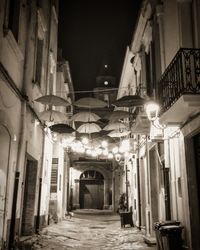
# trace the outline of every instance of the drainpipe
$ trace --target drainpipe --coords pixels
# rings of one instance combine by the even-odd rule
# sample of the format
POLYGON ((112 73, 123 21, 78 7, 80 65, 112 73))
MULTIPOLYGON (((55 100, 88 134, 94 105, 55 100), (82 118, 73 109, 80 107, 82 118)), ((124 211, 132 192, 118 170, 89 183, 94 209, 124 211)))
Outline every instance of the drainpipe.
POLYGON ((141 203, 140 188, 140 171, 139 173, 140 169, 139 162, 139 158, 137 158, 137 179, 138 185, 137 189, 138 191, 138 209, 139 207, 138 212, 139 224, 139 228, 141 231, 141 203))
POLYGON ((127 201, 126 208, 127 212, 129 209, 129 204, 128 189, 128 174, 127 163, 125 166, 125 173, 126 177, 125 175, 126 180, 125 184, 126 182, 125 188, 126 186, 126 197, 127 201))
POLYGON ((40 170, 39 179, 39 183, 38 200, 37 212, 36 223, 36 227, 35 229, 37 234, 39 234, 40 228, 40 214, 41 204, 41 200, 42 184, 42 180, 43 168, 45 161, 44 163, 45 156, 44 158, 45 144, 45 132, 43 129, 43 133, 42 148, 42 160, 40 170))
POLYGON ((12 206, 11 223, 10 228, 9 243, 9 249, 11 249, 14 247, 15 243, 15 234, 16 218, 16 214, 18 195, 19 180, 20 174, 20 166, 24 166, 24 158, 23 160, 24 152, 24 144, 26 136, 25 135, 25 125, 26 121, 25 117, 26 111, 26 101, 23 101, 22 105, 21 118, 21 127, 19 137, 19 144, 17 158, 16 170, 15 174, 14 187, 13 199, 12 206))
POLYGON ((37 214, 36 225, 36 233, 39 234, 40 228, 40 214, 41 200, 41 196, 42 182, 42 177, 40 177, 39 180, 39 187, 38 202, 37 214))

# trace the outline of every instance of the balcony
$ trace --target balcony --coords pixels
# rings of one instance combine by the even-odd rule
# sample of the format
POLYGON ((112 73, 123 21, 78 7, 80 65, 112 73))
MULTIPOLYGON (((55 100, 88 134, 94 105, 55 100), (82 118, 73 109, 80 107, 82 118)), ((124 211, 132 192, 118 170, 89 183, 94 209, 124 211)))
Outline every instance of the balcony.
POLYGON ((160 123, 171 124, 182 124, 187 121, 188 118, 193 116, 200 111, 200 49, 189 49, 181 48, 177 53, 163 74, 158 84, 158 99, 161 105, 160 118, 160 123))

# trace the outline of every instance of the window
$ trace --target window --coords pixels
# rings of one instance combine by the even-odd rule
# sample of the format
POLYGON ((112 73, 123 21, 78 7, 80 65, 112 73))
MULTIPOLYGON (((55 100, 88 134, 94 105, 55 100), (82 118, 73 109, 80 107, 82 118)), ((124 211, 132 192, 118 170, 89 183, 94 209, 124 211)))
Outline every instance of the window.
POLYGON ((147 95, 151 97, 154 93, 153 94, 154 88, 155 76, 155 69, 154 64, 155 66, 154 49, 154 45, 151 41, 148 53, 145 53, 146 72, 146 79, 147 91, 147 95))
POLYGON ((11 1, 7 1, 6 12, 4 24, 4 31, 6 31, 11 30, 11 31, 13 35, 17 42, 18 40, 19 26, 20 8, 20 1, 18 0, 9 0, 11 1))
POLYGON ((42 86, 42 85, 43 59, 45 38, 46 26, 42 12, 41 8, 39 11, 38 9, 37 21, 36 28, 36 32, 35 51, 35 60, 34 79, 34 83, 37 83, 41 88, 42 86))
POLYGON ((59 178, 59 191, 61 191, 61 183, 62 177, 60 173, 59 178))
POLYGON ((44 41, 38 38, 37 40, 36 57, 36 69, 35 76, 35 80, 40 86, 41 80, 42 71, 43 57, 43 47, 44 41))
POLYGON ((50 58, 50 69, 49 84, 49 91, 52 95, 53 94, 56 92, 56 63, 52 52, 51 51, 50 58))
POLYGON ((51 182, 50 191, 51 193, 55 193, 57 192, 57 188, 58 172, 58 158, 53 158, 52 161, 52 165, 51 178, 51 182))

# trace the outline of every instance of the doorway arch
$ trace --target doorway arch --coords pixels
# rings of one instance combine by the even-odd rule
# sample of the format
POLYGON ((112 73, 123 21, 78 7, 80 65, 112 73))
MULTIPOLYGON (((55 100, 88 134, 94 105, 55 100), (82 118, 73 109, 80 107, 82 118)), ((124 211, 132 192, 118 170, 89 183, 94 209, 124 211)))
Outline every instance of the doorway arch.
POLYGON ((103 175, 99 172, 95 170, 88 170, 83 172, 80 176, 80 194, 79 198, 80 208, 83 209, 103 209, 104 203, 104 179, 103 175))

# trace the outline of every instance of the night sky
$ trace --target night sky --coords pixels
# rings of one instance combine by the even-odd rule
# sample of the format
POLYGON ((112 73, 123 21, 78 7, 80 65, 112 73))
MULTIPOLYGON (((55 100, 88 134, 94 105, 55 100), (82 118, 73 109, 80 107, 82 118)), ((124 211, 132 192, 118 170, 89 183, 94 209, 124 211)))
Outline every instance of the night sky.
POLYGON ((69 62, 70 66, 72 79, 75 91, 92 90, 96 85, 96 78, 101 72, 104 64, 107 64, 110 70, 112 76, 116 77, 116 87, 118 86, 127 45, 130 45, 131 42, 135 24, 137 20, 137 15, 140 3, 140 0, 90 0, 60 0, 59 21, 59 34, 58 38, 59 48, 62 48, 63 57, 69 62))

